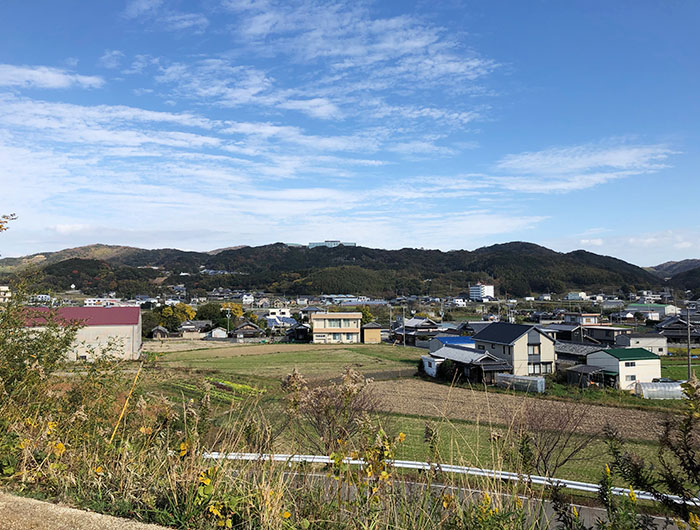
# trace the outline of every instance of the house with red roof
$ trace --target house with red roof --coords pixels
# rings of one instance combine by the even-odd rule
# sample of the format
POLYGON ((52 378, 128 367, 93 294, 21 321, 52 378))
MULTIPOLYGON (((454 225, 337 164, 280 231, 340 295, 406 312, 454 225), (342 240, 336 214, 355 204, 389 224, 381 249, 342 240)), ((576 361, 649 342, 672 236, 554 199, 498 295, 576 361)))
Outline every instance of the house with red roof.
POLYGON ((26 326, 39 328, 45 325, 49 313, 60 324, 68 324, 77 323, 81 326, 76 335, 75 341, 69 355, 69 360, 94 360, 94 357, 109 348, 107 353, 118 358, 128 360, 135 360, 140 358, 142 342, 142 329, 141 312, 139 307, 64 307, 53 309, 39 307, 37 308, 27 308, 26 326))

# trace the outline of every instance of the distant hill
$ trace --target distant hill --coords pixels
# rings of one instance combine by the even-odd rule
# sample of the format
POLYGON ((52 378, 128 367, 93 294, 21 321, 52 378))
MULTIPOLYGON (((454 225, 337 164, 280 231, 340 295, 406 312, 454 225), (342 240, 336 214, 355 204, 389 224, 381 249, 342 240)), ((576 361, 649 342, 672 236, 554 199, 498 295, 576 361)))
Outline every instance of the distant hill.
POLYGON ((481 281, 495 284, 500 295, 521 296, 543 292, 563 292, 570 289, 589 291, 650 288, 659 287, 663 282, 659 277, 641 268, 618 259, 582 251, 560 253, 531 243, 513 242, 475 249, 451 251, 412 249, 388 250, 363 247, 293 247, 280 243, 255 247, 235 247, 211 253, 163 249, 148 250, 129 247, 94 245, 45 254, 0 260, 0 271, 16 271, 30 262, 43 268, 45 287, 59 289, 74 284, 90 295, 113 290, 124 296, 138 294, 155 294, 161 290, 160 284, 185 284, 191 292, 203 292, 219 286, 235 289, 252 289, 291 294, 354 293, 375 296, 392 296, 404 294, 456 295, 467 290, 469 284, 481 281), (214 275, 202 274, 202 268, 225 272, 214 275))
POLYGON ((700 259, 686 259, 686 260, 666 262, 650 268, 655 273, 662 277, 672 277, 690 270, 700 268, 700 259))
POLYGON ((0 272, 13 272, 25 267, 32 265, 42 267, 65 260, 74 258, 89 259, 108 260, 117 259, 130 253, 141 250, 135 247, 111 245, 95 244, 86 246, 71 248, 53 252, 40 253, 18 258, 6 258, 0 259, 0 272))

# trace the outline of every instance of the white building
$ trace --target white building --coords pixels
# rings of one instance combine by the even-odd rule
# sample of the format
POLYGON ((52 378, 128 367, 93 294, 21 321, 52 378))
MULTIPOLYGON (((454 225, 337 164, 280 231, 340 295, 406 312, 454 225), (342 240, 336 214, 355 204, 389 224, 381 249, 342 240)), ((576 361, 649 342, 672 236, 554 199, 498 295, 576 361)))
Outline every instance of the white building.
POLYGON ((668 355, 668 344, 667 339, 664 335, 653 333, 630 333, 632 334, 619 335, 615 338, 617 346, 627 348, 643 348, 657 355, 662 356, 668 355))
POLYGON ((584 292, 570 292, 566 294, 565 300, 567 300, 580 301, 587 300, 587 294, 584 292))
POLYGON ((9 287, 8 286, 0 285, 0 304, 6 303, 10 301, 11 297, 11 292, 9 287))
POLYGON ((495 291, 493 285, 484 285, 480 283, 476 283, 478 284, 469 287, 469 299, 477 301, 483 301, 485 297, 495 298, 495 291))
MULTIPOLYGON (((141 324, 141 313, 139 307, 62 307, 57 310, 57 322, 77 322, 82 326, 77 332, 75 340, 68 355, 69 361, 83 360, 90 361, 95 360, 95 356, 104 353, 124 360, 135 360, 139 358, 142 343, 141 324)), ((26 326, 40 328, 46 324, 45 316, 50 312, 45 308, 33 308, 26 326)))
POLYGON ((287 318, 291 317, 291 311, 290 309, 285 307, 286 308, 270 308, 266 316, 271 317, 287 317, 287 318))
POLYGON ((661 378, 661 369, 660 358, 656 355, 643 348, 619 348, 615 349, 602 350, 588 354, 586 360, 587 365, 599 367, 611 374, 617 373, 617 387, 624 390, 634 390, 636 382, 651 382, 656 378, 661 378))
POLYGON ((102 307, 115 306, 120 305, 121 300, 117 298, 85 298, 83 305, 86 307, 102 307))
POLYGON ((360 343, 361 323, 362 313, 358 312, 337 312, 333 313, 314 313, 310 315, 310 322, 312 329, 313 343, 331 344, 336 343, 360 343))

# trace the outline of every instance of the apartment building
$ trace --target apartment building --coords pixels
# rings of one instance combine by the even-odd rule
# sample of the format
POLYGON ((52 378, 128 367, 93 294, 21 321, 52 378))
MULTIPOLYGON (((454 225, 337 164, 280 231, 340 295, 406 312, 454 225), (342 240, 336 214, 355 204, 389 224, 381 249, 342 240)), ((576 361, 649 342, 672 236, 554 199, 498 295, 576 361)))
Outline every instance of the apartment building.
POLYGON ((312 342, 319 344, 329 344, 360 343, 361 325, 362 314, 359 312, 339 312, 331 313, 326 312, 322 313, 315 313, 310 315, 310 322, 312 329, 312 342))

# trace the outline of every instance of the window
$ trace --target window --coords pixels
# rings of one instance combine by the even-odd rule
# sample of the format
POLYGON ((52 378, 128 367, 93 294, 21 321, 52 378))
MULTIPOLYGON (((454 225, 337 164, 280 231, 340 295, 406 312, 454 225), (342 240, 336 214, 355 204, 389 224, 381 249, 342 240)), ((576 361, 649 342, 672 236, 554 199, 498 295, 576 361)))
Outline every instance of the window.
POLYGON ((528 364, 528 371, 530 375, 538 375, 542 373, 542 365, 538 363, 531 363, 533 364, 528 364))
POLYGON ((628 362, 625 362, 625 367, 634 367, 636 366, 636 362, 632 361, 628 362))
POLYGON ((485 350, 485 346, 481 344, 480 343, 477 347, 477 349, 481 350, 485 350))
POLYGON ((658 350, 660 353, 663 353, 664 349, 661 347, 659 347, 658 350))
POLYGON ((528 344, 528 355, 540 355, 540 344, 528 344))
POLYGON ((342 327, 347 328, 352 326, 352 321, 349 319, 343 319, 342 322, 342 327))
POLYGON ((327 322, 327 326, 325 327, 332 328, 339 328, 341 327, 341 323, 340 320, 336 319, 330 319, 325 322, 327 322))
POLYGON ((628 375, 625 377, 626 381, 636 381, 636 375, 628 375))
POLYGON ((553 373, 552 372, 552 363, 543 363, 542 366, 542 373, 547 374, 553 373))
POLYGON ((428 362, 427 365, 428 363, 428 368, 432 368, 432 362, 428 362))
POLYGON ((353 341, 354 337, 354 334, 350 333, 346 333, 346 340, 349 341, 353 341))
POLYGON ((332 339, 338 341, 340 341, 341 337, 341 334, 339 333, 333 333, 332 335, 332 339))

